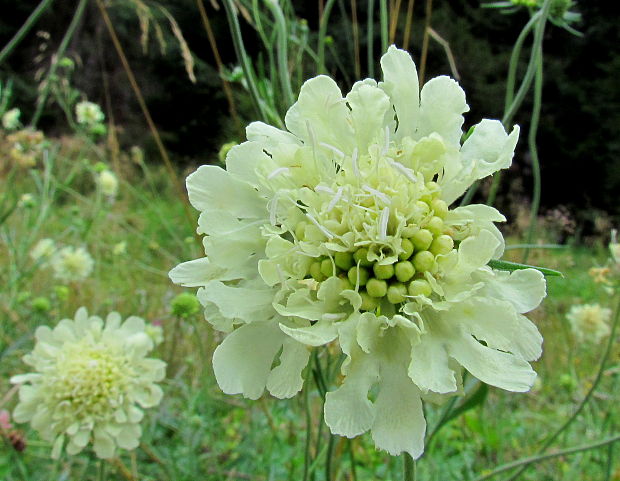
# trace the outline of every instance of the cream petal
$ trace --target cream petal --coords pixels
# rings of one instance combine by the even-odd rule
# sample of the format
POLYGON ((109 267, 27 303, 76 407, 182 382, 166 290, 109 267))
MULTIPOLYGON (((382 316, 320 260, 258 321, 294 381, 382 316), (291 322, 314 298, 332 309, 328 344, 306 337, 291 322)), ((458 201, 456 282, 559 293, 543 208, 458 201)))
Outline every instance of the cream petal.
POLYGON ((470 111, 466 101, 465 93, 456 81, 446 76, 440 76, 427 81, 421 90, 420 107, 420 118, 417 136, 419 138, 429 135, 434 132, 438 133, 450 145, 460 148, 460 141, 462 134, 462 126, 464 122, 463 113, 470 111))
POLYGON ((470 237, 461 242, 458 251, 458 263, 454 270, 462 274, 466 274, 486 265, 493 257, 499 244, 497 238, 490 232, 486 230, 481 230, 477 236, 470 237))
POLYGON ((281 145, 284 144, 290 144, 300 146, 302 145, 299 139, 292 134, 262 122, 257 121, 249 124, 246 129, 246 136, 249 141, 254 141, 261 145, 267 152, 271 153, 281 145))
POLYGON ((391 365, 389 369, 382 369, 379 393, 374 404, 375 410, 375 416, 371 429, 372 437, 376 446, 394 456, 407 452, 415 459, 421 456, 424 450, 424 439, 426 427, 419 390, 413 383, 402 366, 391 365))
POLYGON ((377 363, 370 361, 370 356, 361 353, 358 348, 356 354, 351 358, 346 377, 339 388, 326 394, 324 409, 325 421, 332 433, 351 438, 361 434, 368 430, 372 426, 375 416, 374 406, 368 398, 368 392, 373 384, 378 381, 377 363))
POLYGON ((524 392, 529 390, 533 384, 536 376, 528 362, 513 355, 495 350, 484 346, 469 334, 462 332, 460 336, 452 338, 446 343, 449 354, 474 376, 483 382, 512 392, 524 392))
POLYGON ((259 179, 256 173, 256 167, 260 164, 270 159, 265 153, 261 144, 254 142, 245 142, 230 149, 226 157, 226 170, 231 174, 255 187, 259 185, 259 179))
POLYGON ((274 358, 285 340, 285 334, 278 328, 278 322, 274 320, 266 322, 254 322, 240 327, 227 336, 224 340, 216 349, 213 355, 213 367, 216 379, 222 391, 228 394, 242 394, 249 399, 258 399, 264 391, 271 369, 274 358))
POLYGON ((299 342, 309 346, 320 346, 328 343, 334 340, 338 335, 337 327, 331 322, 320 322, 307 327, 294 328, 281 324, 280 327, 283 332, 292 338, 299 342))
POLYGON ((99 429, 94 431, 94 440, 93 447, 98 458, 107 459, 114 457, 115 445, 112 437, 101 429, 99 429))
POLYGON ((451 393, 457 391, 457 385, 454 371, 450 367, 450 363, 447 351, 443 341, 440 337, 434 336, 432 332, 427 332, 421 336, 420 343, 412 347, 411 352, 411 360, 408 370, 408 375, 423 393, 427 393, 429 390, 438 393, 451 393))
POLYGON ((481 295, 510 302, 519 313, 525 313, 535 309, 546 295, 546 282, 544 276, 540 271, 533 269, 524 269, 511 272, 494 271, 494 277, 487 279, 485 287, 481 290, 481 295))
POLYGON ((363 153, 367 152, 369 144, 373 143, 378 138, 384 135, 383 129, 386 124, 385 119, 386 114, 391 107, 389 98, 384 91, 375 86, 365 83, 358 82, 346 97, 347 102, 351 109, 351 118, 357 146, 359 152, 363 153))
POLYGON ((274 289, 261 289, 254 286, 250 287, 232 287, 218 281, 211 281, 206 286, 202 295, 203 299, 215 304, 219 309, 223 316, 233 319, 240 319, 247 322, 258 321, 262 321, 270 317, 275 313, 272 304, 275 293, 274 289))
POLYGON ((214 278, 218 278, 225 273, 225 268, 211 264, 208 258, 201 258, 182 263, 173 268, 168 274, 173 283, 188 287, 196 287, 205 285, 214 278))
POLYGON ((209 165, 203 165, 187 177, 186 183, 190 202, 199 211, 219 209, 225 210, 240 218, 267 218, 266 202, 250 184, 238 179, 220 167, 209 165))
POLYGON ((460 325, 478 339, 486 342, 489 347, 514 354, 526 360, 530 361, 538 359, 542 353, 542 345, 543 339, 536 327, 529 319, 517 313, 511 303, 490 298, 479 297, 455 306, 452 310, 445 314, 446 318, 450 318, 453 323, 460 325))
POLYGON ((396 132, 396 138, 401 139, 407 136, 414 138, 419 124, 420 93, 417 70, 409 53, 392 45, 388 49, 387 53, 381 57, 381 65, 384 80, 378 86, 388 94, 393 105, 398 119, 398 128, 396 132))
POLYGON ((289 131, 308 144, 323 142, 335 147, 346 154, 351 154, 353 150, 353 133, 349 119, 349 110, 335 81, 329 77, 321 75, 306 81, 301 88, 298 100, 288 111, 285 117, 285 123, 289 131))
POLYGON ((293 397, 296 393, 300 391, 303 385, 302 371, 307 365, 310 354, 310 350, 304 345, 292 339, 285 339, 283 346, 283 350, 280 356, 280 364, 274 368, 272 370, 268 377, 266 386, 269 392, 274 396, 281 399, 293 397))

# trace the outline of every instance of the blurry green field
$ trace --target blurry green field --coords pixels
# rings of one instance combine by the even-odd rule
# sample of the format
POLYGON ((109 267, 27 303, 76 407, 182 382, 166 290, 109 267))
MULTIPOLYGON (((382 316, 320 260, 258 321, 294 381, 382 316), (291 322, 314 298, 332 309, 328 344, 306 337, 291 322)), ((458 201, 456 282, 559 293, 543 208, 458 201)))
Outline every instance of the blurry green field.
MULTIPOLYGON (((178 193, 164 167, 134 164, 126 154, 109 164, 120 179, 119 195, 112 203, 100 194, 94 182, 94 162, 107 160, 108 153, 76 139, 53 140, 46 161, 31 169, 8 167, 1 174, 2 189, 0 211, 6 217, 0 227, 0 304, 1 408, 11 410, 16 402, 15 390, 9 383, 10 376, 26 371, 20 357, 33 347, 33 330, 40 325, 54 325, 61 318, 72 316, 80 305, 101 316, 114 309, 124 316, 137 315, 162 324, 166 338, 153 355, 169 362, 163 403, 147 413, 141 447, 131 454, 125 453, 108 467, 108 479, 151 480, 301 480, 306 438, 303 394, 285 402, 267 397, 255 402, 222 394, 214 381, 209 359, 220 338, 199 314, 178 320, 170 313, 170 300, 184 289, 173 286, 167 276, 168 270, 179 262, 200 256, 194 233, 195 213, 188 217, 186 198, 178 193), (84 282, 68 284, 68 296, 64 297, 50 269, 36 265, 28 254, 36 242, 47 236, 64 245, 85 245, 95 259, 94 273, 84 282), (35 204, 29 207, 18 203, 25 193, 31 193, 35 204), (40 296, 49 299, 49 309, 41 309, 40 296), (117 246, 125 241, 126 251, 117 246)), ((607 256, 603 239, 599 248, 534 249, 528 262, 561 270, 566 277, 549 280, 547 300, 532 316, 545 338, 543 359, 534 364, 541 380, 529 394, 514 394, 491 388, 484 404, 447 423, 432 441, 419 465, 419 480, 472 480, 499 465, 535 453, 543 440, 571 414, 594 378, 603 346, 586 346, 575 343, 564 316, 573 303, 597 302, 610 307, 612 299, 587 275, 590 267, 603 264, 607 256)), ((50 446, 26 425, 16 427, 28 446, 22 452, 14 450, 8 438, 0 455, 0 480, 96 480, 98 463, 87 452, 55 461, 49 459, 50 446)), ((557 440, 552 449, 585 444, 610 436, 620 425, 618 385, 619 363, 617 346, 600 386, 574 425, 557 440)), ((619 455, 606 447, 533 464, 520 478, 534 481, 555 480, 620 480, 619 455)), ((368 436, 351 440, 335 437, 335 479, 384 480, 400 479, 400 462, 375 449, 368 436)), ((328 442, 325 428, 313 433, 311 449, 322 457, 328 442)), ((314 390, 309 399, 313 407, 314 425, 320 425, 320 398, 314 390)), ((427 408, 429 428, 435 425, 442 410, 427 408)), ((324 479, 322 463, 318 463, 313 479, 324 479)), ((507 259, 519 260, 521 250, 508 250, 507 259)))

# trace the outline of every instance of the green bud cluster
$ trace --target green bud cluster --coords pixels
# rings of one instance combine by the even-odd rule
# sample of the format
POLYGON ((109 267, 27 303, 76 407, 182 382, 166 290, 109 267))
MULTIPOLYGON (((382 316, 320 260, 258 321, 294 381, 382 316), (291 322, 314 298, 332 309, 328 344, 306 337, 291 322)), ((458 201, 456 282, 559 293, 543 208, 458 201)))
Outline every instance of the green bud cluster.
MULTIPOLYGON (((316 258, 309 266, 307 278, 312 278, 319 283, 334 275, 341 279, 343 289, 354 289, 358 291, 362 299, 361 311, 374 311, 384 300, 395 305, 401 304, 416 296, 432 296, 432 287, 426 279, 427 272, 434 274, 436 269, 436 256, 448 254, 455 248, 454 241, 444 223, 448 210, 448 204, 439 198, 440 187, 434 182, 426 182, 425 192, 415 203, 416 218, 400 230, 401 245, 395 262, 388 264, 368 260, 368 247, 362 247, 346 252, 333 252, 329 255, 316 258)), ((300 240, 304 238, 306 224, 302 222, 295 228, 295 237, 300 240)))

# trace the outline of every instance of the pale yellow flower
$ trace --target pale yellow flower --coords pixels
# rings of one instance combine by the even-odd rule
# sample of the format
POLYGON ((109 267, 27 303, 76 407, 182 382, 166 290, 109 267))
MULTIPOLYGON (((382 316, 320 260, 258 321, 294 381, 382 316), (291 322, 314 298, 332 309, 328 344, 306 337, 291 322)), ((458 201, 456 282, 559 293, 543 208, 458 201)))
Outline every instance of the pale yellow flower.
POLYGON ((44 238, 39 240, 32 249, 30 253, 30 257, 34 260, 43 264, 45 263, 53 256, 57 249, 56 245, 53 239, 48 238, 44 238))
POLYGON ((572 306, 567 316, 572 331, 578 341, 595 344, 599 342, 610 333, 609 321, 611 317, 611 309, 602 307, 598 304, 585 304, 583 305, 576 305, 572 306))
POLYGON ((52 257, 50 261, 51 266, 54 272, 54 276, 58 279, 68 281, 73 281, 82 280, 88 277, 92 271, 94 266, 94 260, 84 247, 75 247, 67 246, 57 251, 52 257))
POLYGON ((89 316, 85 308, 79 308, 74 319, 63 319, 54 329, 44 326, 38 328, 35 334, 36 344, 32 352, 24 357, 24 362, 33 368, 33 372, 13 377, 11 381, 20 385, 19 402, 14 411, 14 421, 19 422, 30 422, 33 428, 41 433, 42 438, 53 443, 52 457, 57 459, 65 446, 68 454, 77 454, 91 442, 98 458, 112 458, 118 448, 133 449, 138 446, 141 433, 140 422, 143 417, 143 409, 157 405, 162 397, 162 390, 156 383, 165 377, 165 362, 145 357, 154 348, 154 343, 146 333, 144 320, 131 316, 123 322, 119 313, 110 313, 105 321, 95 316, 89 316))
POLYGON ((114 197, 118 194, 119 183, 117 178, 115 174, 109 170, 104 170, 97 174, 96 182, 101 191, 105 196, 110 197, 114 197))

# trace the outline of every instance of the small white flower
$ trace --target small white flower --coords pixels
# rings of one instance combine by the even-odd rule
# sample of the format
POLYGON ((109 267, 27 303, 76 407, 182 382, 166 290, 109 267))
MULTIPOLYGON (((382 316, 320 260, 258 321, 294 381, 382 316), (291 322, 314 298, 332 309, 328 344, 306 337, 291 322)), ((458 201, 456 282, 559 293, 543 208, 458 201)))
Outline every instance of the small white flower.
POLYGON ((75 108, 77 120, 78 123, 82 125, 91 126, 104 121, 105 116, 100 107, 100 106, 95 103, 87 101, 82 101, 77 104, 75 108))
POLYGON ((7 130, 14 130, 16 129, 21 125, 19 120, 21 113, 19 108, 13 108, 5 113, 2 117, 2 126, 7 130))
POLYGON ((81 247, 76 248, 68 246, 56 252, 51 259, 50 263, 54 271, 54 276, 58 279, 68 281, 73 281, 82 280, 88 277, 92 271, 94 266, 94 260, 85 248, 81 247))
POLYGON ((118 256, 126 254, 127 250, 127 242, 125 241, 121 241, 113 246, 112 252, 114 256, 115 255, 118 256))
POLYGON ((49 238, 45 238, 38 241, 32 249, 30 253, 30 257, 34 260, 43 263, 50 259, 56 251, 56 246, 54 240, 49 238))
POLYGON ((566 317, 570 324, 573 333, 578 342, 591 343, 596 344, 610 334, 610 328, 608 324, 612 313, 610 309, 601 307, 598 303, 593 304, 573 305, 566 317))
POLYGON ((24 362, 33 367, 33 372, 12 377, 11 382, 21 385, 19 391, 19 403, 14 410, 14 421, 31 423, 44 439, 53 443, 52 458, 58 458, 65 444, 67 453, 76 455, 92 442, 96 455, 101 458, 112 458, 118 448, 133 449, 138 446, 141 433, 140 422, 144 416, 143 409, 156 406, 162 398, 162 390, 156 383, 165 377, 165 362, 145 357, 155 345, 145 330, 145 322, 139 317, 130 317, 123 322, 119 313, 110 313, 105 321, 95 316, 89 316, 85 308, 79 308, 74 319, 63 319, 53 330, 46 326, 39 327, 35 334, 36 344, 32 352, 24 357, 24 362))
POLYGON ((97 184, 104 195, 108 197, 115 197, 118 192, 119 183, 116 175, 109 170, 102 170, 97 176, 96 180, 97 184))

